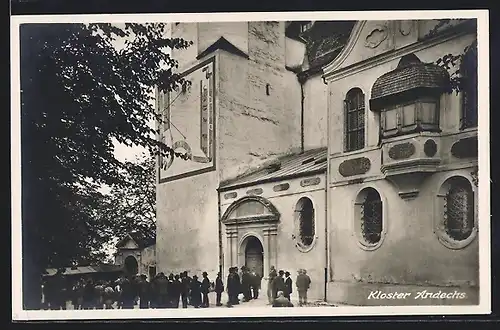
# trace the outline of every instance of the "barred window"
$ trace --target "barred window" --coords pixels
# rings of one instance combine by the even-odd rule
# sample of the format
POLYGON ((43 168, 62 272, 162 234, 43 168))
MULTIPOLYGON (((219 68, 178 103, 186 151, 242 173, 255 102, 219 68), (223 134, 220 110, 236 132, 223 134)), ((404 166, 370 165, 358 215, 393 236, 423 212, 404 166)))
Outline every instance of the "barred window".
POLYGON ((370 244, 375 244, 379 242, 381 238, 382 230, 382 202, 379 193, 375 189, 371 188, 366 188, 366 196, 364 201, 361 205, 361 233, 365 241, 370 244))
POLYGON ((477 232, 475 194, 472 183, 467 178, 460 176, 454 176, 447 179, 441 186, 435 199, 437 213, 435 215, 435 233, 442 244, 451 249, 459 249, 464 248, 472 242, 476 236, 477 232))
POLYGON ((363 149, 365 144, 365 100, 364 93, 358 88, 353 88, 348 92, 344 102, 345 124, 345 150, 346 152, 363 149))
POLYGON ((461 241, 468 238, 472 233, 474 226, 474 197, 471 185, 464 180, 461 180, 451 185, 450 191, 446 194, 444 212, 444 227, 447 235, 449 235, 453 240, 461 241))
POLYGON ((462 84, 461 88, 463 93, 462 110, 462 114, 460 126, 462 128, 476 127, 478 123, 478 79, 477 66, 478 64, 477 49, 476 45, 472 45, 464 55, 461 65, 462 84))
POLYGON ((298 200, 295 210, 298 230, 298 244, 302 247, 307 248, 311 246, 314 240, 315 236, 315 224, 314 207, 312 202, 308 197, 304 197, 298 200))

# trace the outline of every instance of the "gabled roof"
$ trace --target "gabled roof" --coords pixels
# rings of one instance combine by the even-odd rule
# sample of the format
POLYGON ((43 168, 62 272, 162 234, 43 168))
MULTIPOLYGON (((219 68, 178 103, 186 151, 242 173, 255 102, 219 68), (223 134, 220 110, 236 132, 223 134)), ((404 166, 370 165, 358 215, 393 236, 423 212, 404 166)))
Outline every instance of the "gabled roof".
POLYGON ((132 240, 136 243, 139 249, 142 249, 156 244, 156 234, 153 232, 147 234, 147 235, 138 231, 131 231, 122 239, 117 243, 116 248, 120 248, 124 246, 127 241, 131 239, 132 240))
POLYGON ((274 161, 260 167, 252 170, 236 178, 221 183, 219 190, 223 191, 231 189, 235 189, 260 183, 273 182, 309 175, 322 173, 326 172, 327 166, 327 148, 321 148, 304 151, 300 153, 289 154, 279 157, 274 161))
POLYGON ((223 37, 220 37, 220 38, 200 53, 200 54, 195 58, 200 59, 217 50, 220 49, 224 50, 228 52, 248 59, 250 57, 246 53, 238 48, 229 41, 223 37))

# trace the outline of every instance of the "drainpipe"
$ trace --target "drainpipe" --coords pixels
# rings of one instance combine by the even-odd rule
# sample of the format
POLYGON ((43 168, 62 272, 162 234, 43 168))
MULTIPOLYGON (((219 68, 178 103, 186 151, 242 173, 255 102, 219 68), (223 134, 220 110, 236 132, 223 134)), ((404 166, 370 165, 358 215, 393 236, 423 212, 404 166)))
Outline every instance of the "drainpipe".
POLYGON ((221 214, 221 213, 220 192, 218 188, 216 189, 217 193, 218 211, 218 234, 219 254, 219 271, 221 274, 221 278, 224 278, 223 269, 223 254, 222 235, 221 214))
MULTIPOLYGON (((330 251, 329 244, 330 240, 329 233, 329 226, 328 226, 330 218, 330 206, 329 208, 330 202, 329 184, 330 174, 330 146, 330 117, 328 114, 330 108, 330 95, 327 87, 327 96, 328 94, 327 103, 327 167, 325 183, 325 199, 326 197, 325 206, 325 258, 324 281, 324 301, 327 302, 327 294, 329 277, 330 257, 330 251)), ((327 84, 325 80, 322 81, 327 84)))
POLYGON ((304 127, 305 107, 304 105, 305 101, 305 97, 304 86, 307 79, 307 75, 300 73, 296 75, 300 84, 301 92, 301 118, 300 120, 301 130, 300 134, 301 138, 301 152, 304 152, 304 127))

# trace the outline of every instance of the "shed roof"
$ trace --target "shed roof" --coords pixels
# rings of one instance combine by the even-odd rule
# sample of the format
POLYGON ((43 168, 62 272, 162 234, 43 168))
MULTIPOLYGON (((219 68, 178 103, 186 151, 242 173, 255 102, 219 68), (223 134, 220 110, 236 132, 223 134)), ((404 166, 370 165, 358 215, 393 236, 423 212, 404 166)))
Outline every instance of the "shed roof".
MULTIPOLYGON (((95 273, 116 272, 121 271, 122 267, 120 265, 106 264, 100 264, 96 265, 83 266, 73 267, 69 267, 65 268, 65 270, 62 274, 66 276, 77 275, 81 275, 95 273)), ((58 269, 54 268, 45 269, 47 270, 45 276, 52 276, 56 274, 58 269)))
POLYGON ((252 170, 240 176, 222 183, 219 190, 223 191, 248 186, 259 183, 271 182, 313 174, 326 172, 327 166, 327 148, 310 149, 300 153, 295 153, 289 154, 279 157, 273 162, 268 163, 268 164, 252 170))

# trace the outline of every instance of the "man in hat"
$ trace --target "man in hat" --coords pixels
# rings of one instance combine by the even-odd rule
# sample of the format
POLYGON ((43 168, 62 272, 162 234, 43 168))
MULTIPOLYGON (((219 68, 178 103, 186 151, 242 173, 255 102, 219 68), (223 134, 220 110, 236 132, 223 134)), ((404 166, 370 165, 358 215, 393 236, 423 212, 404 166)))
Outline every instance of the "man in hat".
POLYGON ((261 287, 261 282, 262 278, 260 274, 254 271, 251 272, 251 277, 252 281, 251 288, 252 298, 254 299, 258 299, 259 293, 259 291, 261 287))
POLYGON ((243 297, 244 295, 244 302, 247 302, 251 300, 251 288, 252 280, 251 275, 248 268, 246 266, 242 266, 241 268, 242 272, 241 282, 243 297))
POLYGON ((274 300, 273 293, 274 291, 273 286, 274 278, 278 275, 274 266, 271 266, 268 279, 268 285, 267 292, 268 300, 270 305, 272 304, 274 300))
POLYGON ((230 267, 228 276, 227 281, 228 302, 226 306, 231 307, 236 304, 239 304, 238 297, 238 296, 240 289, 240 285, 238 275, 236 271, 235 267, 230 267))
POLYGON ((305 269, 301 269, 298 271, 298 275, 296 281, 296 285, 298 293, 299 299, 299 306, 302 306, 307 304, 307 292, 310 287, 311 281, 310 277, 307 274, 306 270, 305 269))
POLYGON ((145 309, 149 308, 149 295, 151 292, 150 284, 149 284, 147 276, 143 274, 139 277, 138 289, 139 299, 139 308, 141 309, 145 309))
POLYGON ((291 301, 292 285, 292 280, 290 277, 290 272, 286 271, 285 273, 285 277, 284 284, 285 284, 284 297, 291 301))
POLYGON ((191 288, 190 286, 191 292, 191 300, 192 304, 195 308, 199 308, 201 304, 201 283, 198 279, 197 275, 194 275, 191 282, 191 288))
POLYGON ((188 306, 188 300, 190 289, 190 281, 189 279, 186 271, 185 271, 181 273, 181 292, 182 308, 187 308, 188 306))
POLYGON ((222 306, 221 300, 222 294, 223 291, 224 293, 224 285, 223 281, 221 277, 221 273, 219 271, 218 273, 215 282, 215 289, 214 287, 216 294, 216 306, 222 306))
POLYGON ((202 302, 201 307, 204 308, 208 308, 209 306, 209 296, 208 296, 210 289, 210 280, 209 280, 207 272, 204 271, 202 274, 203 279, 201 283, 202 302))
POLYGON ((283 270, 279 270, 278 275, 273 280, 272 286, 273 288, 273 301, 275 300, 279 291, 284 291, 285 289, 285 285, 283 277, 284 276, 284 272, 283 270))

